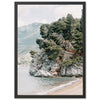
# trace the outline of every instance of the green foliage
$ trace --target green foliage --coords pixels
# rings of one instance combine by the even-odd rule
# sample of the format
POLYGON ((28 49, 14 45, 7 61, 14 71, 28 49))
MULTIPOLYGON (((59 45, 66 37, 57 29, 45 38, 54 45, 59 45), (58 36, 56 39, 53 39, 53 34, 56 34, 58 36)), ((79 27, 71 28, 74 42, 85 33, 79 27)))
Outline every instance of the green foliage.
POLYGON ((73 40, 72 38, 72 42, 71 40, 73 46, 76 51, 74 55, 76 57, 78 55, 84 56, 83 55, 83 12, 82 10, 82 15, 81 19, 75 19, 73 32, 75 33, 72 35, 73 40))
POLYGON ((44 50, 46 54, 50 60, 56 60, 57 57, 62 56, 63 50, 63 49, 52 40, 51 39, 49 40, 46 41, 46 40, 42 43, 38 42, 40 43, 39 46, 44 49, 44 50))
POLYGON ((69 15, 68 13, 67 17, 66 21, 67 19, 66 23, 67 29, 67 33, 71 33, 71 25, 74 21, 74 19, 72 15, 70 13, 69 15))
POLYGON ((59 34, 63 33, 66 29, 66 23, 62 20, 58 20, 60 21, 57 21, 51 24, 50 28, 50 32, 53 33, 55 32, 59 34))
POLYGON ((79 32, 73 36, 73 39, 72 44, 77 52, 78 53, 80 54, 83 53, 83 33, 79 32))
POLYGON ((60 46, 56 45, 56 44, 53 40, 49 40, 48 42, 48 46, 46 47, 45 48, 45 52, 49 59, 50 60, 54 60, 55 61, 57 57, 64 55, 63 54, 63 50, 60 46))
POLYGON ((47 36, 49 32, 49 24, 43 24, 40 28, 40 33, 42 36, 42 38, 47 38, 47 36))
POLYGON ((54 40, 54 42, 58 45, 60 45, 61 42, 59 38, 53 34, 50 34, 49 37, 50 39, 54 40))
POLYGON ((68 14, 66 20, 66 29, 63 34, 63 35, 66 41, 67 40, 71 40, 72 36, 71 29, 72 27, 71 26, 74 21, 74 19, 72 15, 70 14, 68 14))
POLYGON ((28 53, 30 53, 32 58, 33 58, 34 54, 38 53, 32 50, 28 53))
POLYGON ((68 67, 72 65, 73 65, 73 60, 71 59, 67 60, 66 60, 61 63, 61 66, 64 67, 64 66, 68 67))
POLYGON ((41 39, 37 39, 36 42, 38 44, 42 43, 44 41, 41 39))
POLYGON ((36 41, 38 45, 39 43, 39 47, 40 49, 43 48, 46 54, 47 54, 49 59, 51 60, 55 60, 60 54, 60 53, 63 49, 55 43, 52 39, 48 40, 44 40, 44 41, 41 39, 37 39, 36 41))
POLYGON ((39 46, 40 50, 41 49, 43 44, 43 40, 41 39, 37 39, 36 42, 39 46))
POLYGON ((33 60, 30 62, 34 63, 34 60, 33 60))
POLYGON ((40 33, 43 39, 37 39, 36 42, 39 46, 40 50, 41 49, 43 48, 45 53, 48 57, 50 60, 54 60, 54 62, 57 58, 58 57, 63 57, 64 49, 63 49, 65 45, 62 48, 61 44, 62 46, 65 41, 63 41, 58 37, 60 33, 61 36, 62 35, 65 40, 69 40, 72 44, 74 48, 75 52, 76 51, 73 57, 73 58, 70 59, 63 62, 62 61, 62 66, 70 66, 77 63, 78 64, 82 62, 82 59, 81 61, 79 57, 78 59, 79 54, 81 55, 83 52, 83 32, 82 34, 83 26, 83 14, 81 19, 74 19, 72 15, 70 14, 68 14, 67 17, 60 18, 59 20, 54 22, 50 24, 43 24, 40 28, 40 33), (57 32, 58 36, 56 34, 57 32))
POLYGON ((61 64, 62 67, 66 66, 67 67, 71 66, 75 64, 79 66, 81 62, 82 64, 83 60, 82 61, 81 56, 77 56, 76 58, 73 58, 63 61, 61 64))
POLYGON ((76 56, 76 57, 72 59, 74 65, 75 64, 79 66, 81 62, 82 64, 83 62, 82 57, 80 56, 76 56))

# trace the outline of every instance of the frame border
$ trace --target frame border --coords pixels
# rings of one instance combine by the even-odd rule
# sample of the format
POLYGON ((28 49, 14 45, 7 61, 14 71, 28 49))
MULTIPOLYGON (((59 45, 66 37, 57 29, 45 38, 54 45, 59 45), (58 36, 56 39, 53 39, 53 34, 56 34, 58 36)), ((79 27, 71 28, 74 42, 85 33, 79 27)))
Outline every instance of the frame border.
POLYGON ((14 2, 14 26, 15 24, 14 28, 15 32, 14 39, 15 39, 14 43, 15 41, 14 45, 15 43, 14 48, 15 48, 14 53, 15 57, 14 62, 15 65, 14 70, 14 76, 15 74, 14 79, 14 98, 86 98, 86 2, 14 2), (84 50, 84 55, 83 59, 84 57, 83 62, 84 60, 83 65, 83 95, 17 95, 18 91, 17 82, 17 71, 18 73, 17 68, 17 57, 18 59, 17 50, 17 44, 18 42, 17 37, 18 39, 17 35, 18 29, 17 31, 18 21, 17 22, 18 15, 17 13, 18 9, 18 5, 37 5, 35 4, 42 5, 83 5, 83 34, 84 32, 83 38, 84 46, 83 44, 84 50))

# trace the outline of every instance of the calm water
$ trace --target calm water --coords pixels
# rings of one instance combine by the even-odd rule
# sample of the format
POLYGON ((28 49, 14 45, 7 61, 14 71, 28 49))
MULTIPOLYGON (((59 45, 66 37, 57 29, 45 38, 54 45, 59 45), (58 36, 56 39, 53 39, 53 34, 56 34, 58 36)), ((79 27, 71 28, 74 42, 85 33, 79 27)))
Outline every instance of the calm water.
POLYGON ((54 88, 58 86, 55 84, 57 84, 68 81, 68 82, 72 80, 74 80, 74 78, 62 77, 50 78, 36 77, 30 76, 29 71, 29 67, 18 67, 18 95, 34 95, 35 93, 35 95, 39 93, 46 92, 44 91, 49 91, 50 89, 54 89, 54 88))

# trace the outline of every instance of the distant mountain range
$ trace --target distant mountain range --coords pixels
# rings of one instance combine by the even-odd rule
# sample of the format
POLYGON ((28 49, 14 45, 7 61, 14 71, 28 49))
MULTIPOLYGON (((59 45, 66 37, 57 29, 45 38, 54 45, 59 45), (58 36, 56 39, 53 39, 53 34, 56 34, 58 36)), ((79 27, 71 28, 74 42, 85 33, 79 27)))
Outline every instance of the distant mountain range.
POLYGON ((40 26, 43 24, 41 23, 33 23, 31 24, 19 27, 18 28, 18 64, 22 65, 20 64, 26 64, 27 63, 28 64, 31 58, 30 57, 29 51, 31 50, 38 51, 39 51, 39 48, 37 44, 36 45, 36 40, 37 38, 41 38, 40 31, 40 26))

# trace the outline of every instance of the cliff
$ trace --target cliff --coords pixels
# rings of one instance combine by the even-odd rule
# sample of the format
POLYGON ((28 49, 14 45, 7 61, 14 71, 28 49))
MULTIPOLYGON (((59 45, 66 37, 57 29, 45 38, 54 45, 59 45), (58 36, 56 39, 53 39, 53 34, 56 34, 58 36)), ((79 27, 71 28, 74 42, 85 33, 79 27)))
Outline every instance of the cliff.
MULTIPOLYGON (((82 76, 83 74, 83 69, 82 65, 80 66, 74 65, 67 67, 66 66, 62 67, 59 65, 59 63, 52 61, 49 60, 47 56, 47 54, 46 56, 42 50, 38 53, 36 54, 35 54, 31 62, 30 67, 30 71, 29 71, 31 75, 35 76, 36 77, 46 77, 61 76, 82 76)), ((69 55, 70 56, 72 56, 70 52, 69 55)), ((63 61, 65 58, 64 56, 63 61)))
POLYGON ((41 51, 34 55, 30 65, 30 74, 35 76, 37 77, 41 77, 41 76, 45 77, 60 76, 82 76, 83 74, 83 38, 83 33, 81 27, 82 26, 81 19, 74 19, 72 15, 70 14, 68 14, 64 19, 64 17, 50 24, 42 24, 40 28, 40 34, 42 38, 38 38, 36 41, 37 45, 38 44, 41 51))

